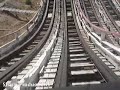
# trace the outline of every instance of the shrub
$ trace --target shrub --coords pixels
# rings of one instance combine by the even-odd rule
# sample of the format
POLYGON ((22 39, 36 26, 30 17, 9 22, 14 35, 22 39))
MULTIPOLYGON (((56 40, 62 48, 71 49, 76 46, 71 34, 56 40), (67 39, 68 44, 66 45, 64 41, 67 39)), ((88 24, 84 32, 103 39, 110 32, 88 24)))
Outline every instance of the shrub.
POLYGON ((26 4, 29 5, 31 5, 31 3, 32 5, 31 0, 26 0, 26 4))

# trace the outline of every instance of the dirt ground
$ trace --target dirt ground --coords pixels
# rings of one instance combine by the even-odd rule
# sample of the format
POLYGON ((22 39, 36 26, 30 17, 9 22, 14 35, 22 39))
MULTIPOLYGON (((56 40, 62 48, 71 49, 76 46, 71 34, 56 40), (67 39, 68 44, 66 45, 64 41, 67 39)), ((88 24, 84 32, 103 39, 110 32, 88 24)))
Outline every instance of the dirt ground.
MULTIPOLYGON (((18 29, 28 22, 34 15, 34 14, 16 13, 18 14, 11 12, 7 13, 9 12, 0 12, 0 37, 7 34, 12 32, 18 29)), ((25 0, 8 0, 7 4, 6 2, 4 6, 4 7, 13 8, 27 10, 37 10, 40 2, 42 0, 31 0, 32 2, 32 6, 28 5, 25 4, 25 0)), ((4 1, 2 0, 0 0, 0 1, 4 1)))
POLYGON ((8 1, 5 6, 10 7, 18 8, 19 9, 32 10, 37 10, 40 2, 42 0, 31 0, 32 4, 33 5, 26 5, 26 2, 25 4, 26 0, 8 0, 8 1))

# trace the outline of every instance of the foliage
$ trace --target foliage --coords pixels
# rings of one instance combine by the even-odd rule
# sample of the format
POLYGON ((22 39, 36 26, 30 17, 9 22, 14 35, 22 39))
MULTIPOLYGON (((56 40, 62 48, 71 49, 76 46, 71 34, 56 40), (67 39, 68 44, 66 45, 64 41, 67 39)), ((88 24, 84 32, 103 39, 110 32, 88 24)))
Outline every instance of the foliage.
POLYGON ((31 0, 26 0, 26 4, 29 5, 31 5, 31 3, 32 5, 31 0))

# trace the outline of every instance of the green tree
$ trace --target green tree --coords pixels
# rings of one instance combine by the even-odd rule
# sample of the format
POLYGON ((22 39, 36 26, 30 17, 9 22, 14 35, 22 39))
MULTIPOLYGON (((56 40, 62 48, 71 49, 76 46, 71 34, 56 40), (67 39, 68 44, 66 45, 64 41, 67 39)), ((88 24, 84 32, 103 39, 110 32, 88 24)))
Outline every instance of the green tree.
POLYGON ((31 0, 26 0, 26 4, 29 5, 31 5, 31 3, 32 5, 31 0))

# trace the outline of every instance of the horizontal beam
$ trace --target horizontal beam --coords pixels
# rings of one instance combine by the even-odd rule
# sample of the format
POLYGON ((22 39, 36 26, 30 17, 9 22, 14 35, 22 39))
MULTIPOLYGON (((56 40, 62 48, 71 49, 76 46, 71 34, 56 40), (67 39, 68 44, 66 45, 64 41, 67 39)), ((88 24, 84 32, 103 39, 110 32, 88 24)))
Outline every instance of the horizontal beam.
POLYGON ((2 7, 1 6, 0 11, 7 11, 11 12, 24 13, 36 13, 36 11, 30 10, 24 10, 12 8, 2 7))

